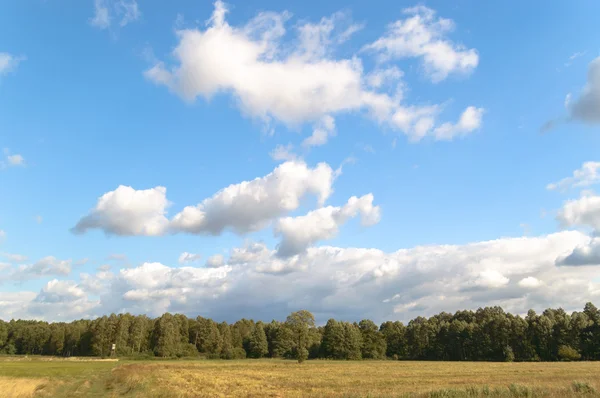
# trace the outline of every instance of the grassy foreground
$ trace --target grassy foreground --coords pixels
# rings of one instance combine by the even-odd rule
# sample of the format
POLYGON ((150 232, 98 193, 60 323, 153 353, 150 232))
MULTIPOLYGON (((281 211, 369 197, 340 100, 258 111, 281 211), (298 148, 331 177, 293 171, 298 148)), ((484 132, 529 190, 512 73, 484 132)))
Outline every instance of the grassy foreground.
POLYGON ((5 397, 70 397, 74 396, 141 397, 336 397, 574 397, 600 397, 600 362, 551 363, 497 363, 441 362, 363 361, 349 362, 309 361, 301 365, 291 361, 273 360, 213 361, 125 361, 45 360, 38 358, 0 358, 0 396, 5 397))

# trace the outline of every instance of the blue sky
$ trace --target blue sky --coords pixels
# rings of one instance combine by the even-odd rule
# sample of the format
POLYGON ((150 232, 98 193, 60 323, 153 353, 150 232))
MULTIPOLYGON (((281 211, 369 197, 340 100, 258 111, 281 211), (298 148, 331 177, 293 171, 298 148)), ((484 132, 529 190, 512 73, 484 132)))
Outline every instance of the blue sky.
POLYGON ((0 6, 0 149, 4 148, 0 180, 0 252, 5 253, 0 290, 7 303, 0 318, 16 316, 56 319, 95 316, 104 312, 202 311, 218 318, 237 315, 274 317, 304 304, 321 316, 409 319, 413 314, 499 303, 519 313, 529 307, 552 305, 578 308, 600 294, 600 287, 590 280, 600 262, 600 244, 592 236, 600 226, 600 205, 592 190, 600 167, 592 164, 563 191, 546 187, 599 159, 600 85, 587 77, 600 53, 596 19, 600 5, 593 1, 553 4, 538 2, 408 2, 370 1, 213 3, 208 1, 149 2, 138 0, 6 2, 0 6), (267 185, 256 188, 264 195, 253 205, 238 200, 235 211, 214 195, 226 187, 269 175, 280 165, 303 165, 310 173, 323 161, 333 173, 343 164, 342 174, 322 183, 333 191, 321 205, 309 186, 318 176, 307 177, 297 205, 275 209, 266 203, 281 201, 267 185), (201 208, 204 215, 223 227, 215 233, 197 223, 195 232, 174 224, 174 217, 185 208, 213 197, 213 209, 201 208), (354 294, 365 297, 364 307, 348 298, 355 285, 325 284, 345 273, 363 281, 369 275, 382 280, 354 294), (122 186, 152 193, 154 199, 127 194, 101 211, 98 198, 122 186), (325 253, 333 247, 350 252, 356 248, 378 249, 377 259, 354 253, 347 268, 325 253), (258 290, 268 283, 295 286, 294 295, 274 289, 257 298, 236 280, 254 280, 258 290), (589 292, 553 302, 564 278, 589 292), (523 235, 534 241, 523 245, 543 252, 524 253, 515 261, 512 246, 523 235), (261 260, 232 261, 235 248, 249 253, 258 241, 261 260), (202 282, 182 286, 173 268, 185 267, 202 282), (575 268, 560 264, 559 256, 590 257, 575 268), (273 159, 275 147, 288 145, 295 159, 273 159), (498 239, 495 247, 473 255, 468 247, 498 239), (320 128, 328 139, 311 146, 303 142, 320 128), (372 86, 370 77, 387 70, 396 77, 372 86), (147 233, 151 217, 170 223, 154 233, 147 233), (489 294, 469 295, 459 288, 473 283, 489 294), (206 260, 217 253, 225 257, 220 267, 207 267, 206 260), (295 247, 291 256, 284 257, 277 247, 284 241, 295 247), (195 262, 177 263, 183 251, 199 255, 195 262), (75 234, 73 228, 88 215, 95 221, 75 234), (248 226, 244 217, 261 213, 260 226, 248 226), (374 269, 388 263, 396 271, 382 275, 374 269), (417 124, 422 120, 431 124, 419 139, 417 124), (140 277, 171 280, 134 285, 140 277), (302 41, 302 28, 322 33, 302 41), (352 195, 365 199, 357 205, 343 207, 352 195), (314 84, 339 96, 310 92, 314 84), (446 273, 455 266, 462 279, 455 281, 446 273), (375 116, 383 100, 389 105, 384 116, 375 116), (400 260, 398 249, 409 251, 411 260, 400 260), (126 262, 108 259, 114 253, 128 256, 126 262), (187 289, 195 291, 185 303, 179 301, 187 289), (244 55, 264 45, 258 58, 244 55), (547 121, 556 121, 548 132, 539 130, 547 121), (305 218, 325 205, 337 207, 305 218), (400 113, 414 119, 407 123, 397 122, 400 113), (381 305, 385 300, 397 296, 394 306, 381 305), (392 23, 402 24, 404 31, 389 30, 392 23), (135 212, 148 205, 151 215, 135 212), (27 256, 22 263, 7 254, 27 256), (146 305, 131 298, 145 295, 146 305), (444 127, 451 136, 439 139, 444 127), (436 271, 422 271, 431 262, 436 271), (67 310, 77 302, 80 312, 67 310), (154 187, 166 187, 163 197, 154 187), (531 277, 539 283, 520 283, 531 277), (229 9, 220 20, 219 9, 229 9))

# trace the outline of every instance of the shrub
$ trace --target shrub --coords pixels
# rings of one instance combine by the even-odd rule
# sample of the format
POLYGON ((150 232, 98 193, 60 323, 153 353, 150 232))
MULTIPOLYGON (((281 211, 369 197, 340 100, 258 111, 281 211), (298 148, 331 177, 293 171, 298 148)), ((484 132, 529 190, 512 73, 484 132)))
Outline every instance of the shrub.
POLYGON ((585 382, 577 382, 577 381, 572 383, 572 387, 573 391, 577 393, 588 394, 593 394, 596 392, 595 388, 594 388, 587 383, 585 382))
POLYGON ((177 355, 179 357, 195 357, 199 354, 197 349, 195 345, 190 343, 186 343, 188 344, 182 344, 179 351, 177 355))
POLYGON ((569 346, 565 345, 561 345, 558 350, 558 356, 560 360, 565 361, 570 361, 579 360, 581 357, 580 353, 575 349, 569 346))
POLYGON ((512 347, 508 346, 507 345, 504 349, 504 362, 513 362, 515 358, 515 356, 512 347))
POLYGON ((232 350, 231 360, 232 359, 245 359, 246 357, 246 352, 243 348, 239 347, 237 347, 232 350))

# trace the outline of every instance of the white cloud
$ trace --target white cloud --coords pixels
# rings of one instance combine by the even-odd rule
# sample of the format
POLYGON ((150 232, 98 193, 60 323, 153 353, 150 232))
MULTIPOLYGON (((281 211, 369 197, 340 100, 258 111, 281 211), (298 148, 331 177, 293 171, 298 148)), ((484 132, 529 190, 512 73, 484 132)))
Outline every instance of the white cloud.
POLYGON ((15 155, 8 155, 7 158, 8 164, 14 166, 21 166, 25 164, 25 161, 22 155, 18 154, 13 154, 15 155))
POLYGON ((139 18, 141 14, 136 0, 94 0, 94 17, 89 20, 91 25, 100 29, 106 29, 111 27, 113 20, 118 20, 119 25, 123 27, 139 18))
POLYGON ((43 221, 43 217, 41 215, 37 215, 35 218, 35 221, 39 224, 41 224, 43 221))
POLYGON ((559 190, 563 192, 570 188, 579 187, 587 187, 600 182, 600 162, 589 161, 584 163, 581 168, 574 171, 572 177, 565 178, 555 183, 547 184, 547 190, 559 190))
POLYGON ((258 230, 265 227, 267 223, 276 218, 298 208, 301 200, 310 194, 315 195, 318 199, 318 203, 322 205, 332 192, 333 172, 330 166, 323 162, 312 168, 308 167, 303 161, 288 161, 278 166, 274 171, 263 177, 228 186, 211 197, 206 199, 196 206, 189 206, 174 217, 171 223, 172 230, 176 232, 186 232, 196 234, 210 234, 217 235, 227 228, 239 233, 245 233, 258 230))
POLYGON ((206 264, 207 267, 212 268, 218 268, 224 265, 225 264, 224 257, 223 255, 217 254, 212 256, 211 256, 207 259, 206 264))
POLYGON ((424 6, 418 6, 403 10, 404 14, 408 16, 389 25, 387 34, 365 47, 365 49, 377 52, 381 62, 399 58, 415 57, 422 58, 425 71, 435 83, 445 79, 449 74, 456 73, 468 74, 477 67, 479 60, 478 52, 474 49, 469 49, 462 45, 454 43, 446 38, 447 34, 454 30, 454 22, 449 19, 437 17, 435 11, 424 6))
POLYGON ((72 260, 60 260, 52 256, 47 256, 32 264, 20 265, 13 273, 11 277, 18 280, 22 280, 44 276, 55 275, 69 275, 71 271, 72 260))
POLYGON ((27 59, 23 56, 17 56, 4 52, 0 52, 0 76, 8 73, 16 69, 20 63, 27 59))
POLYGON ((6 232, 4 230, 0 230, 0 242, 1 242, 5 239, 6 235, 6 232))
POLYGON ((53 303, 76 300, 85 297, 86 293, 72 281, 59 281, 55 279, 48 282, 42 289, 36 298, 36 301, 48 303, 53 303))
POLYGON ((568 266, 584 266, 589 265, 596 266, 600 265, 600 238, 592 238, 590 241, 574 248, 572 252, 565 256, 563 256, 557 259, 557 265, 568 266))
POLYGON ((590 241, 589 237, 577 231, 566 231, 539 237, 506 238, 463 245, 421 246, 389 252, 365 248, 311 247, 303 254, 284 259, 261 243, 247 243, 244 247, 233 249, 221 266, 215 268, 171 267, 157 263, 147 263, 131 269, 123 269, 105 282, 94 294, 99 294, 100 303, 81 296, 76 287, 88 294, 84 281, 52 288, 62 293, 63 303, 47 303, 42 307, 33 299, 38 295, 27 292, 11 295, 0 292, 0 310, 6 317, 71 319, 124 311, 157 315, 170 311, 196 316, 201 308, 203 316, 232 321, 243 317, 263 320, 284 319, 289 312, 302 308, 312 311, 321 323, 332 317, 349 320, 372 319, 378 321, 399 319, 405 321, 419 315, 428 316, 438 312, 498 305, 511 312, 521 314, 532 308, 539 311, 549 307, 561 307, 568 311, 581 309, 585 301, 597 301, 600 291, 600 267, 556 267, 555 259, 590 241), (544 285, 543 289, 533 289, 534 281, 532 277, 544 285))
POLYGON ((5 156, 5 160, 0 160, 0 169, 3 169, 7 167, 25 166, 25 160, 23 156, 19 154, 11 154, 8 148, 4 148, 3 152, 5 156))
MULTIPOLYGON (((198 97, 209 99, 218 93, 230 93, 235 97, 243 113, 268 123, 274 120, 293 127, 306 123, 316 124, 312 137, 307 139, 305 146, 323 145, 333 133, 333 129, 322 129, 319 121, 343 112, 365 111, 376 121, 400 130, 416 141, 431 133, 435 125, 439 107, 434 105, 421 106, 400 104, 403 98, 400 85, 394 85, 395 93, 390 96, 386 85, 397 79, 399 71, 389 67, 385 73, 378 70, 367 76, 363 72, 363 65, 359 58, 335 59, 330 48, 343 41, 358 28, 355 24, 341 30, 337 29, 340 20, 339 13, 316 24, 307 23, 299 25, 297 41, 292 43, 284 41, 285 23, 291 16, 287 13, 262 12, 242 27, 230 26, 224 18, 228 10, 223 1, 215 1, 215 9, 206 29, 183 29, 177 31, 178 43, 172 55, 176 62, 172 67, 160 61, 145 72, 146 78, 159 85, 164 85, 187 101, 193 101, 198 97), (369 83, 380 92, 368 90, 369 83)), ((425 57, 426 63, 436 66, 435 76, 459 69, 467 70, 476 64, 477 56, 474 50, 462 51, 453 44, 450 53, 434 57, 430 54, 447 52, 448 43, 434 35, 434 40, 426 46, 427 50, 416 55, 425 57)), ((437 26, 426 21, 427 30, 437 26)), ((412 35, 410 40, 420 40, 419 35, 412 35)), ((420 41, 417 47, 425 46, 420 41)))
POLYGON ((366 81, 368 85, 374 88, 379 89, 386 86, 390 83, 396 82, 402 78, 404 74, 400 69, 393 65, 392 67, 380 69, 377 69, 370 73, 366 77, 366 81))
POLYGON ((600 56, 591 62, 588 69, 587 82, 580 95, 579 98, 573 99, 569 96, 566 104, 572 119, 591 124, 596 124, 600 123, 600 56))
POLYGON ((19 263, 24 262, 28 260, 28 257, 24 255, 8 253, 0 253, 0 257, 1 256, 7 259, 12 262, 19 263))
POLYGON ((334 118, 328 115, 324 115, 321 119, 315 126, 312 135, 308 137, 302 142, 302 146, 309 148, 316 146, 321 146, 327 143, 330 137, 335 136, 335 122, 334 118))
POLYGON ((566 67, 570 67, 576 59, 586 54, 586 51, 582 51, 584 52, 576 52, 571 55, 568 60, 564 65, 566 67))
POLYGON ((510 279, 504 276, 503 274, 496 270, 486 270, 481 272, 477 275, 473 279, 469 281, 468 285, 479 287, 488 288, 497 288, 505 286, 509 283, 510 279))
POLYGON ((455 124, 449 123, 445 123, 441 125, 434 130, 434 135, 437 140, 451 140, 456 137, 466 135, 480 128, 481 127, 484 110, 483 108, 477 108, 470 105, 461 115, 459 121, 455 124))
POLYGON ((187 252, 182 252, 178 259, 179 264, 185 264, 194 262, 199 260, 202 256, 201 254, 195 254, 187 252))
POLYGON ((520 280, 518 283, 518 285, 524 288, 532 289, 535 288, 539 287, 542 283, 541 281, 534 277, 529 276, 520 280))
POLYGON ((296 160, 300 157, 293 152, 293 147, 292 143, 287 145, 277 145, 275 149, 270 153, 271 159, 278 161, 291 161, 296 160))
POLYGON ((87 215, 80 219, 72 231, 80 235, 91 229, 101 229, 107 234, 111 234, 124 236, 137 235, 153 236, 165 234, 168 226, 168 220, 165 215, 170 204, 166 197, 166 188, 160 186, 145 190, 136 190, 131 187, 121 185, 115 190, 107 193, 100 197, 94 209, 87 215))
POLYGON ((600 231, 600 197, 590 192, 583 192, 579 199, 570 200, 566 202, 558 213, 557 218, 560 223, 563 227, 582 226, 590 227, 597 231, 600 231))
POLYGON ((359 198, 351 197, 345 205, 341 207, 329 206, 314 210, 303 216, 281 218, 275 226, 275 235, 282 237, 277 254, 281 257, 287 257, 302 253, 310 246, 318 241, 334 238, 338 233, 339 227, 360 213, 363 225, 374 225, 380 221, 380 208, 373 205, 373 194, 368 194, 359 198))

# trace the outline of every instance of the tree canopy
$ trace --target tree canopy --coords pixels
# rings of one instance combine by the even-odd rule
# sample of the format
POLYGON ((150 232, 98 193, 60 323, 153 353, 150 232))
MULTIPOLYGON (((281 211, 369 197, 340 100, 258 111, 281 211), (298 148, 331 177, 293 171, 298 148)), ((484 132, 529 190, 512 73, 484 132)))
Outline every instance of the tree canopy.
POLYGON ((392 359, 496 361, 555 361, 600 360, 600 311, 591 303, 587 303, 582 311, 569 314, 562 309, 548 309, 539 314, 532 310, 524 317, 507 313, 500 307, 487 307, 472 311, 458 311, 453 314, 443 312, 428 318, 418 317, 405 324, 398 321, 387 321, 378 326, 368 318, 356 323, 331 319, 323 326, 316 326, 313 314, 305 310, 291 313, 284 322, 274 320, 268 323, 244 318, 232 324, 201 317, 189 318, 185 315, 166 313, 154 320, 144 315, 113 314, 92 320, 77 320, 69 323, 26 320, 0 321, 0 354, 31 354, 69 356, 107 356, 111 354, 111 346, 115 343, 117 356, 153 356, 164 357, 201 356, 224 359, 269 357, 295 359, 301 362, 307 359, 318 358, 345 360, 372 359, 392 359))

